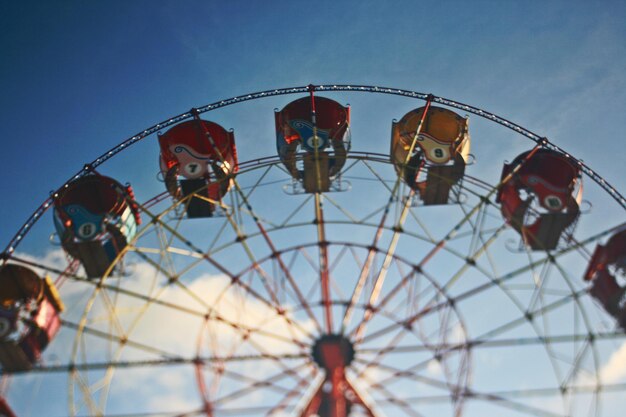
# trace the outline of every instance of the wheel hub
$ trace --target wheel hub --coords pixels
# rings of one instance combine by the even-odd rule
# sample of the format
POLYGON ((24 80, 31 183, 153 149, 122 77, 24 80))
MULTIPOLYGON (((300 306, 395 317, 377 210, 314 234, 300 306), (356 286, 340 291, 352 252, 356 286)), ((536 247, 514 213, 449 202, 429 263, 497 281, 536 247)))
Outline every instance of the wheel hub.
POLYGON ((334 334, 328 334, 320 337, 314 344, 312 350, 312 356, 315 362, 320 368, 325 370, 327 374, 332 374, 335 370, 347 367, 352 363, 355 353, 352 342, 342 335, 334 334))

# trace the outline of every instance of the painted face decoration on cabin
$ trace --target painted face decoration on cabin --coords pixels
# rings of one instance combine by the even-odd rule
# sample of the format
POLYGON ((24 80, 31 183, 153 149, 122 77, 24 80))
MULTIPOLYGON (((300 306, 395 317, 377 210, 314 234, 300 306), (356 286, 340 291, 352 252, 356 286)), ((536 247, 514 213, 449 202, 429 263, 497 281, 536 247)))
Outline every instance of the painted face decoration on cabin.
POLYGON ((192 179, 199 178, 206 175, 208 172, 208 162, 213 158, 209 155, 198 153, 192 148, 187 145, 180 144, 170 146, 170 150, 176 157, 179 163, 180 169, 180 175, 188 179, 192 179))
POLYGON ((560 188, 553 185, 548 181, 536 175, 528 175, 527 182, 534 192, 539 198, 539 204, 546 209, 552 211, 561 211, 565 206, 564 202, 566 201, 570 191, 568 188, 560 188))
POLYGON ((64 207, 64 210, 71 220, 74 233, 80 240, 90 240, 102 232, 102 226, 105 216, 92 213, 80 205, 75 204, 71 204, 64 207))
MULTIPOLYGON (((441 141, 426 133, 423 132, 418 135, 415 145, 422 149, 423 154, 429 162, 436 164, 446 164, 451 158, 451 145, 442 141, 441 141)), ((401 135, 405 142, 404 149, 409 150, 414 137, 414 132, 403 132, 401 135)))
POLYGON ((442 142, 425 133, 420 133, 417 139, 417 143, 423 151, 426 158, 430 161, 436 164, 444 164, 448 162, 451 157, 449 144, 442 142))
POLYGON ((312 123, 302 120, 292 120, 288 122, 292 128, 297 131, 302 141, 302 146, 308 151, 313 152, 316 150, 323 150, 328 146, 329 138, 329 130, 316 129, 317 135, 314 135, 314 128, 312 123))

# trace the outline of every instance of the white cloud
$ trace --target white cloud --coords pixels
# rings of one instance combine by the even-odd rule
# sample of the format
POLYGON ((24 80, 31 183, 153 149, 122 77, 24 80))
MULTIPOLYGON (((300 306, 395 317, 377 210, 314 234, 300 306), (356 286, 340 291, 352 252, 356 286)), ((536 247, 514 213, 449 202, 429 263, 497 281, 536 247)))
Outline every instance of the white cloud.
MULTIPOLYGON (((275 355, 300 352, 300 347, 290 339, 304 340, 303 333, 314 333, 314 323, 307 321, 297 320, 289 310, 281 317, 274 308, 254 298, 232 284, 226 276, 205 274, 185 280, 184 287, 174 284, 164 287, 165 277, 146 262, 136 262, 128 269, 129 276, 107 279, 105 284, 148 297, 155 297, 172 305, 198 312, 194 314, 155 303, 149 304, 143 299, 119 293, 112 289, 102 290, 97 296, 87 316, 88 327, 117 336, 128 336, 129 340, 186 358, 193 358, 197 355, 227 357, 233 355, 256 354, 275 355), (209 314, 213 318, 207 322, 203 314, 209 314), (245 329, 250 329, 249 336, 244 339, 245 329), (294 322, 295 326, 287 323, 285 316, 294 322), (294 326, 301 327, 303 331, 294 330, 294 326)), ((114 372, 110 391, 108 412, 130 412, 134 410, 188 410, 201 403, 193 364, 182 366, 160 366, 119 369, 114 372)), ((129 345, 120 350, 118 341, 109 342, 105 337, 89 335, 83 337, 76 360, 80 363, 158 359, 158 355, 129 345)), ((79 282, 67 278, 59 290, 67 308, 61 318, 77 323, 84 311, 88 300, 95 288, 95 282, 79 282)), ((271 375, 278 374, 281 369, 270 358, 226 364, 226 369, 261 380, 271 375)), ((58 364, 66 364, 72 361, 71 353, 76 332, 66 327, 45 351, 45 357, 55 357, 58 364)), ((63 271, 67 263, 63 250, 59 249, 45 253, 41 258, 20 253, 21 258, 63 271)), ((93 390, 92 397, 97 403, 102 389, 98 388, 106 375, 105 370, 90 372, 79 371, 84 379, 88 379, 93 390)), ((222 376, 217 395, 237 390, 250 383, 222 376)), ((252 390, 244 398, 247 407, 267 400, 257 390, 252 390)), ((208 387, 215 376, 211 363, 204 365, 204 377, 208 387)), ((78 404, 82 402, 82 394, 77 390, 78 404)), ((79 410, 90 411, 80 404, 79 410)), ((235 402, 228 402, 225 406, 232 407, 235 402)), ((46 271, 36 270, 41 276, 46 271)))
POLYGON ((432 360, 428 362, 426 370, 429 375, 435 377, 441 376, 443 374, 443 370, 441 364, 438 360, 432 359, 432 360))
POLYGON ((600 370, 600 376, 603 384, 614 384, 623 381, 626 377, 626 341, 618 350, 613 353, 609 359, 600 370))

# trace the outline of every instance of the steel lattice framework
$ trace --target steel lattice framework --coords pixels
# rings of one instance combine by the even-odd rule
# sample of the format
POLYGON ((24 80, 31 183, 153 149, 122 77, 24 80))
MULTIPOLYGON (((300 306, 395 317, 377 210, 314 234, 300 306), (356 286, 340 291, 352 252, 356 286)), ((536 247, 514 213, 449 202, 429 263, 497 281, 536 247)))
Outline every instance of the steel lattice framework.
MULTIPOLYGON (((345 193, 303 193, 274 210, 268 202, 278 201, 277 183, 285 189, 295 182, 276 156, 248 160, 239 164, 232 188, 207 232, 181 221, 189 197, 176 201, 165 191, 138 205, 141 216, 148 221, 99 280, 85 277, 78 261, 70 256, 63 268, 16 253, 16 249, 65 188, 137 143, 162 130, 214 110, 261 98, 331 92, 387 94, 425 101, 427 106, 438 104, 479 116, 534 141, 534 148, 559 152, 626 210, 626 199, 590 167, 547 139, 515 123, 480 108, 430 94, 386 87, 355 85, 309 85, 245 94, 198 107, 142 130, 87 164, 39 206, 7 245, 2 259, 44 270, 82 294, 80 314, 64 317, 60 325, 75 335, 67 363, 40 364, 27 371, 10 372, 16 376, 68 374, 68 414, 105 415, 108 395, 121 398, 112 381, 114 372, 192 368, 202 404, 154 415, 254 416, 351 417, 409 416, 464 415, 468 403, 477 400, 518 415, 549 417, 602 417, 601 394, 626 392, 626 383, 605 379, 602 360, 606 355, 604 343, 624 340, 624 331, 602 327, 604 320, 593 315, 589 291, 576 272, 590 259, 592 247, 626 224, 603 226, 579 239, 573 237, 553 251, 534 252, 520 245, 512 250, 506 224, 494 199, 506 178, 494 185, 465 174, 458 203, 425 213, 415 202, 415 192, 393 173, 389 154, 350 151, 339 178, 369 197, 364 202, 345 193), (505 351, 500 360, 513 362, 539 358, 527 367, 536 371, 531 388, 511 384, 500 375, 483 376, 473 363, 495 350, 505 351), (162 340, 150 333, 153 310, 179 317, 181 323, 197 325, 195 339, 176 340, 188 335, 171 325, 172 340, 162 340), (540 403, 542 397, 555 398, 563 404, 540 403), (319 352, 325 349, 336 353, 327 357, 319 352), (509 261, 515 251, 523 258, 509 261), (480 383, 472 385, 476 373, 480 383)), ((126 415, 147 415, 153 410, 126 415)))

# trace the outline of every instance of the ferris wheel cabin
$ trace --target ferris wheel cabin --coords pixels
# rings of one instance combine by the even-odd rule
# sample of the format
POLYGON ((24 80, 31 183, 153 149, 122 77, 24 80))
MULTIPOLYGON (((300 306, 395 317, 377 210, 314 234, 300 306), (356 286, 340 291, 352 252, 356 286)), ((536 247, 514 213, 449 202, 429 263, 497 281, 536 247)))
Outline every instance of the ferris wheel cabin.
POLYGON ((4 398, 0 397, 0 416, 9 417, 17 417, 8 404, 4 398))
POLYGON ((217 206, 233 184, 232 175, 238 171, 238 165, 234 134, 213 122, 202 120, 196 117, 192 120, 178 124, 159 137, 159 143, 161 151, 160 163, 167 190, 176 200, 185 200, 186 213, 189 218, 211 217, 217 206))
POLYGON ((626 331, 626 287, 618 283, 618 277, 623 282, 626 277, 626 229, 616 233, 609 239, 605 245, 598 245, 593 254, 584 277, 585 281, 591 281, 591 285, 589 289, 590 294, 599 302, 608 313, 616 319, 620 327, 626 331))
POLYGON ((579 205, 582 197, 581 176, 580 169, 561 153, 547 149, 540 149, 535 152, 530 151, 520 154, 509 164, 504 165, 501 178, 502 185, 498 193, 497 202, 501 203, 501 213, 508 224, 519 232, 525 245, 534 250, 550 250, 555 249, 562 235, 568 231, 571 232, 580 213, 579 205))
POLYGON ((433 106, 425 106, 413 110, 404 115, 400 121, 392 123, 391 148, 391 159, 396 171, 406 183, 410 187, 417 192, 420 199, 424 205, 432 205, 445 204, 455 200, 450 198, 451 189, 462 180, 469 157, 470 143, 470 137, 468 129, 468 119, 460 116, 450 110, 433 106))
POLYGON ((330 191, 333 181, 337 176, 345 163, 350 144, 349 135, 350 109, 328 98, 311 96, 298 99, 288 104, 280 111, 275 111, 275 120, 278 155, 292 177, 302 183, 305 193, 314 193, 330 191), (301 156, 300 151, 305 151, 301 156))
POLYGON ((6 264, 0 270, 0 363, 3 369, 10 372, 28 370, 39 360, 43 351, 58 332, 60 325, 59 313, 64 309, 63 304, 53 283, 48 277, 42 279, 31 269, 15 264, 6 264))
POLYGON ((62 246, 66 253, 81 262, 89 278, 97 278, 102 276, 136 233, 137 226, 141 221, 131 185, 124 186, 111 178, 95 174, 89 174, 69 183, 56 196, 54 202, 54 222, 57 233, 60 237, 62 246))

